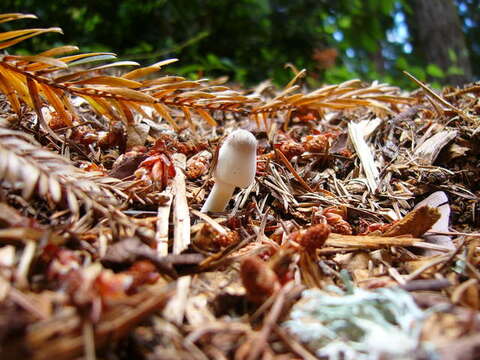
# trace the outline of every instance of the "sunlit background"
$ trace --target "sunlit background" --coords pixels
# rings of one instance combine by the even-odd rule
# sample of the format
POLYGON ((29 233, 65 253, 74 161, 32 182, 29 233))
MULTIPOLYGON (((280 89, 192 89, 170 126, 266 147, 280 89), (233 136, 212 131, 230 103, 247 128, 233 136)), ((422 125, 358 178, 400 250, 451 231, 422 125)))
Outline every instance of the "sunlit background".
POLYGON ((231 1, 209 0, 16 0, 1 0, 0 12, 24 12, 36 14, 40 20, 27 20, 3 25, 2 30, 14 28, 59 26, 64 29, 64 36, 50 34, 30 40, 13 50, 19 53, 37 52, 62 44, 76 44, 83 51, 113 51, 122 59, 134 60, 146 65, 170 57, 176 57, 181 60, 167 70, 191 78, 227 76, 233 81, 250 86, 270 77, 281 86, 290 80, 294 68, 308 70, 308 82, 313 86, 325 83, 335 83, 354 78, 383 81, 409 88, 415 87, 401 72, 405 70, 437 87, 449 84, 457 85, 478 80, 480 73, 480 30, 478 26, 480 15, 479 0, 294 0, 241 0, 231 1))

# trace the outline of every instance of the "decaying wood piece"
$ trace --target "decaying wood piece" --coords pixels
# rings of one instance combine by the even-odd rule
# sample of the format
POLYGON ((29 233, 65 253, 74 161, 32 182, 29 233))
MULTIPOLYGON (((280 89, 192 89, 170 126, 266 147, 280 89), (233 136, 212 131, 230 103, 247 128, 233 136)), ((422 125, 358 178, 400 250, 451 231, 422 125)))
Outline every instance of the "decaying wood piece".
POLYGON ((378 186, 379 172, 375 162, 374 154, 372 152, 365 139, 365 133, 366 123, 361 122, 359 123, 350 122, 348 125, 348 131, 349 137, 354 147, 361 162, 362 166, 364 172, 370 188, 370 192, 375 192, 378 186))
POLYGON ((424 165, 432 165, 436 159, 442 149, 458 135, 458 131, 452 130, 454 131, 441 131, 432 136, 422 143, 416 148, 414 153, 418 158, 418 162, 424 165))
POLYGON ((157 249, 157 253, 161 256, 168 255, 169 239, 169 230, 170 214, 173 198, 174 196, 171 187, 168 187, 164 192, 164 194, 167 198, 167 200, 158 206, 157 213, 156 232, 155 237, 157 249))
MULTIPOLYGON (((174 161, 176 173, 174 180, 173 189, 175 195, 174 202, 173 217, 174 227, 173 250, 173 254, 179 254, 190 245, 190 219, 188 203, 186 197, 185 178, 184 173, 186 165, 186 157, 182 154, 174 154, 174 161)), ((180 325, 183 320, 191 282, 191 276, 183 276, 178 279, 176 285, 176 292, 165 308, 164 317, 180 325)))
POLYGON ((182 154, 174 154, 174 163, 176 170, 176 174, 174 180, 173 191, 175 195, 174 202, 173 216, 174 228, 173 251, 174 254, 178 254, 189 246, 190 242, 190 219, 188 203, 186 198, 185 181, 185 177, 184 173, 186 165, 186 157, 182 154))
POLYGON ((421 238, 409 237, 410 236, 400 237, 378 236, 361 235, 363 236, 346 235, 331 233, 325 243, 325 246, 340 247, 369 248, 377 248, 387 246, 416 246, 420 245, 423 241, 421 238))

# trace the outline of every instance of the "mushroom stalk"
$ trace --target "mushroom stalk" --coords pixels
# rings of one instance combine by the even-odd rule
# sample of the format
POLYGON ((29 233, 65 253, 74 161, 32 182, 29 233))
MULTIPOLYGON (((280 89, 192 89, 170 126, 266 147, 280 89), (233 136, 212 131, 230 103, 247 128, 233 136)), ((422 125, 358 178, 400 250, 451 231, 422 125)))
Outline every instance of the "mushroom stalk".
POLYGON ((216 181, 210 193, 201 210, 201 212, 220 212, 224 211, 228 203, 232 196, 236 186, 220 181, 216 181))
POLYGON ((254 135, 248 131, 240 129, 234 131, 226 137, 218 152, 218 156, 215 168, 213 174, 215 184, 204 205, 201 210, 203 212, 220 212, 224 211, 236 187, 246 188, 254 182, 256 169, 256 155, 257 141, 254 135))

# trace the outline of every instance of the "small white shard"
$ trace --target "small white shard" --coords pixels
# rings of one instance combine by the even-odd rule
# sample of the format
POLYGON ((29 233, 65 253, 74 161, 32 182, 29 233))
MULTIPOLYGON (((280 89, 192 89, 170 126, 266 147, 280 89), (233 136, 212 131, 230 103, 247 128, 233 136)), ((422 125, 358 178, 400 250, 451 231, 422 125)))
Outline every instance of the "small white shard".
POLYGON ((427 235, 424 235, 425 240, 431 243, 441 245, 449 248, 453 250, 455 249, 455 247, 450 236, 445 235, 433 234, 428 234, 428 232, 449 232, 449 219, 451 210, 449 205, 448 198, 444 191, 438 191, 433 193, 415 206, 415 209, 422 206, 426 206, 433 207, 438 209, 440 213, 440 217, 434 225, 428 230, 427 235))
POLYGON ((350 122, 348 125, 348 130, 349 136, 362 164, 363 170, 367 179, 368 184, 370 188, 370 191, 374 192, 378 186, 379 176, 379 172, 377 167, 374 161, 374 157, 372 152, 365 140, 365 130, 366 124, 362 122, 360 123, 356 123, 350 122))

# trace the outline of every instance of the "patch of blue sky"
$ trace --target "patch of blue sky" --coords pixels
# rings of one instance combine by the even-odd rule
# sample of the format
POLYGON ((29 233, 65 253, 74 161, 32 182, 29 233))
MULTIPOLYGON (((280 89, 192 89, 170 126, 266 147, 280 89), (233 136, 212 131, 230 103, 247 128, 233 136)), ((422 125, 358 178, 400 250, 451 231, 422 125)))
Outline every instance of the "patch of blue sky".
POLYGON ((412 52, 413 48, 411 44, 408 40, 409 36, 408 28, 406 22, 405 15, 402 11, 397 9, 394 15, 394 27, 390 30, 387 31, 387 40, 392 43, 401 44, 404 52, 408 54, 412 52))

